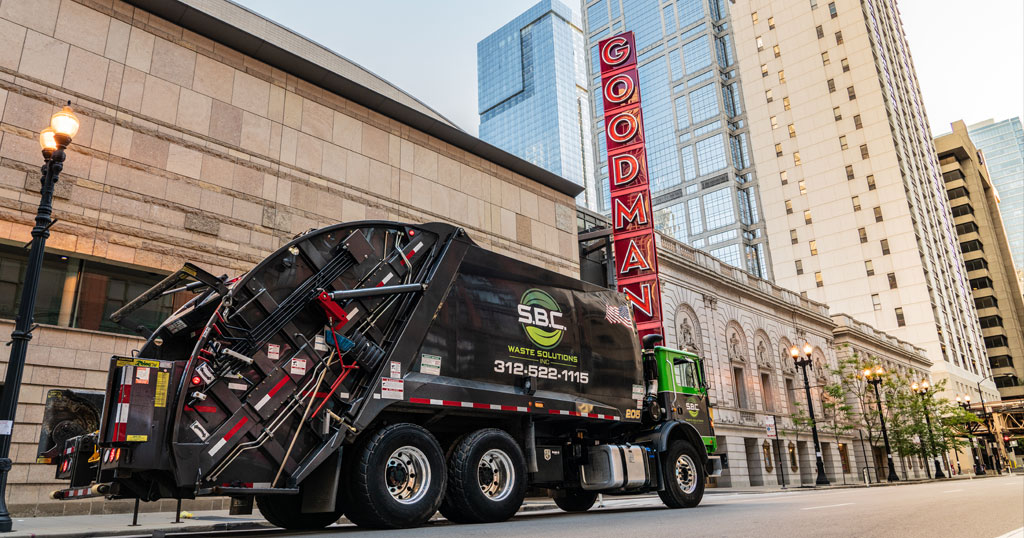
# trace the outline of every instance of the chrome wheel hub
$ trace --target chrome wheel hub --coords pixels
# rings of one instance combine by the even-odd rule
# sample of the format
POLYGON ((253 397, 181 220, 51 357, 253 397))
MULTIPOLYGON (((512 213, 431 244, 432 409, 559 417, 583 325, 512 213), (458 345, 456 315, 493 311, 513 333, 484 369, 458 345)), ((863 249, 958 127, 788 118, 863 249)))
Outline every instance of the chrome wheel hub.
POLYGON ((697 484, 697 478, 696 465, 688 454, 681 454, 676 460, 674 468, 676 482, 679 488, 686 494, 691 494, 696 490, 697 484))
POLYGON ((478 479, 481 490, 486 497, 493 501, 501 501, 511 494, 515 480, 515 471, 510 458, 504 451, 493 449, 486 452, 480 460, 478 468, 478 479))
POLYGON ((430 466, 424 453, 416 447, 404 446, 393 452, 387 462, 384 472, 385 483, 391 496, 401 504, 412 504, 422 499, 428 490, 430 482, 430 466))

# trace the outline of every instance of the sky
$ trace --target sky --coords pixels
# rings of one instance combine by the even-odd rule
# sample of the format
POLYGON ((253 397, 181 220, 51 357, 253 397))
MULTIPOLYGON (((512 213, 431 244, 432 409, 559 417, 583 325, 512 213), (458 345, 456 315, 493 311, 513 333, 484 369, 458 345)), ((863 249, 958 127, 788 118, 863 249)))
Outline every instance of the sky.
MULTIPOLYGON (((471 134, 478 133, 476 43, 533 5, 538 0, 306 0, 235 0, 239 3, 332 50, 385 79, 425 103, 471 134)), ((1024 3, 1020 0, 900 0, 899 6, 933 134, 950 132, 949 124, 959 118, 970 124, 990 118, 1000 120, 1024 114, 1024 3)))

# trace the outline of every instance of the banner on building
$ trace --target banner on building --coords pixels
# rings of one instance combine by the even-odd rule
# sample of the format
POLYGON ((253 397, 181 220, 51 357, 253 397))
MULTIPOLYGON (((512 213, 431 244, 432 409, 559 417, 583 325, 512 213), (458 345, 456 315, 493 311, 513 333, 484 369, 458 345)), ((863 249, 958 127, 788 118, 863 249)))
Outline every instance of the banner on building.
POLYGON ((652 333, 663 334, 661 303, 652 209, 645 148, 638 72, 634 36, 632 32, 625 32, 599 42, 605 133, 609 171, 610 195, 616 277, 619 291, 625 293, 632 304, 638 330, 641 337, 652 333))

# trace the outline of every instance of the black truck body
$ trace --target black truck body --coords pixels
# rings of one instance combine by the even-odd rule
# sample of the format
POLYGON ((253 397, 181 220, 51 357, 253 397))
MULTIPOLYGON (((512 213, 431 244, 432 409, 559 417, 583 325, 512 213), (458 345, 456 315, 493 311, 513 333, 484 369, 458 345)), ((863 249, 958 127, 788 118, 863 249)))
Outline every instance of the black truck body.
POLYGON ((149 500, 216 495, 256 498, 268 520, 293 529, 325 526, 345 512, 355 522, 378 528, 420 524, 439 507, 451 520, 486 521, 508 518, 527 487, 547 488, 566 510, 580 506, 597 493, 659 492, 669 505, 692 506, 699 502, 705 475, 717 468, 702 368, 697 357, 677 356, 674 364, 698 368, 699 385, 686 395, 701 409, 697 428, 681 419, 658 389, 654 345, 643 351, 623 295, 480 248, 458 227, 437 223, 420 225, 367 221, 332 226, 300 235, 238 279, 216 278, 189 264, 114 315, 119 320, 150 299, 184 288, 194 289, 196 296, 158 327, 133 357, 111 357, 106 400, 98 432, 69 439, 56 473, 72 485, 53 494, 62 499, 99 495, 149 500), (468 492, 449 482, 463 466, 480 487, 468 492), (690 467, 676 465, 685 451, 690 467), (671 483, 681 471, 689 482, 671 483))

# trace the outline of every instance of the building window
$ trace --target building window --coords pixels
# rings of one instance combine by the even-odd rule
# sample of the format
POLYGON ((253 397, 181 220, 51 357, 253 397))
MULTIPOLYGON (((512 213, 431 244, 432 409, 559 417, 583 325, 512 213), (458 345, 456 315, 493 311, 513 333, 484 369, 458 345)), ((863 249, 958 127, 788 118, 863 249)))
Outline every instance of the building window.
POLYGON ((830 16, 832 18, 836 18, 837 16, 837 12, 835 4, 835 2, 830 2, 828 5, 830 16))
POLYGON ((906 323, 903 311, 904 310, 900 307, 895 308, 895 313, 897 321, 897 325, 900 327, 906 326, 906 323))
POLYGON ((784 170, 780 172, 780 174, 781 184, 784 185, 788 184, 788 171, 784 170))
POLYGON ((764 405, 764 409, 769 412, 773 412, 775 409, 775 397, 769 374, 762 372, 760 376, 762 394, 764 405))
POLYGON ((748 404, 745 380, 743 369, 738 367, 733 368, 734 395, 737 407, 744 409, 749 409, 748 404))
POLYGON ((861 210, 861 206, 859 198, 859 196, 853 196, 851 199, 854 211, 858 211, 861 210))
POLYGON ((891 272, 887 274, 887 277, 890 289, 895 289, 898 287, 895 272, 891 272))
POLYGON ((800 155, 801 154, 797 151, 793 153, 794 165, 799 167, 802 163, 800 155))
POLYGON ((889 243, 887 239, 882 239, 880 242, 881 246, 881 250, 883 255, 889 255, 890 253, 889 243))
POLYGON ((845 150, 848 149, 847 139, 845 135, 839 137, 839 141, 841 148, 841 150, 845 150))
POLYGON ((860 152, 863 160, 869 158, 869 154, 868 147, 866 144, 864 144, 860 146, 860 152))
POLYGON ((873 175, 868 175, 866 179, 867 179, 867 183, 869 191, 870 190, 875 190, 876 186, 875 179, 873 175))
POLYGON ((762 77, 764 77, 768 76, 768 72, 769 73, 767 64, 762 64, 761 67, 762 77))
POLYGON ((859 238, 861 243, 866 243, 868 240, 866 229, 862 227, 858 229, 859 238))
POLYGON ((798 242, 798 234, 796 229, 791 229, 790 232, 791 240, 791 244, 797 244, 798 242))
POLYGON ((802 260, 796 260, 795 263, 796 274, 798 275, 802 275, 803 271, 802 260))
POLYGON ((865 260, 864 265, 865 265, 865 269, 867 276, 873 276, 875 273, 873 266, 873 264, 871 260, 865 260))
POLYGON ((836 87, 835 84, 834 79, 828 79, 827 82, 829 93, 832 93, 836 91, 836 87))
POLYGON ((776 145, 775 143, 775 149, 776 155, 777 157, 781 157, 783 155, 783 151, 781 143, 777 143, 776 145))
POLYGON ((784 70, 779 70, 778 75, 779 83, 784 83, 786 82, 784 70))
POLYGON ((814 276, 815 276, 816 287, 823 287, 823 281, 821 272, 815 272, 814 276))
POLYGON ((851 100, 851 101, 856 99, 856 95, 855 91, 854 86, 851 86, 847 88, 848 96, 849 100, 851 100))
POLYGON ((775 29, 775 26, 774 17, 769 17, 768 21, 769 29, 775 29))
POLYGON ((774 45, 773 48, 774 57, 777 58, 781 57, 780 46, 778 45, 774 45))
POLYGON ((784 110, 790 110, 791 106, 790 105, 790 101, 788 97, 783 97, 784 110))
MULTIPOLYGON (((109 321, 109 315, 159 282, 166 276, 67 256, 44 253, 40 280, 57 284, 39 286, 33 318, 37 323, 123 334, 136 334, 134 331, 109 321)), ((28 258, 26 250, 16 247, 0 246, 0 318, 16 319, 28 258)), ((163 297, 149 303, 132 313, 129 320, 133 325, 154 329, 179 306, 192 297, 192 293, 180 293, 163 297)))
POLYGON ((804 216, 805 224, 810 224, 812 223, 811 212, 810 210, 805 210, 804 212, 804 216))
POLYGON ((791 200, 787 200, 785 201, 786 213, 788 214, 792 214, 793 212, 793 208, 791 200))
POLYGON ((841 61, 842 71, 845 72, 849 72, 850 70, 849 62, 847 58, 842 58, 841 61))
POLYGON ((852 165, 846 165, 845 168, 846 176, 848 180, 853 180, 855 176, 854 175, 854 170, 852 165))
POLYGON ((835 31, 835 36, 836 44, 839 45, 843 44, 843 36, 841 31, 837 31, 836 33, 835 31))
POLYGON ((818 251, 816 245, 816 240, 812 240, 808 242, 809 247, 810 255, 814 256, 818 254, 818 251))
POLYGON ((786 377, 785 379, 785 383, 787 402, 789 407, 790 412, 796 412, 797 408, 796 403, 796 391, 795 386, 794 379, 786 377))
POLYGON ((778 126, 777 116, 771 116, 770 119, 771 127, 774 131, 778 126))
POLYGON ((798 183, 799 190, 802 195, 806 194, 806 184, 804 180, 800 180, 798 183))
POLYGON ((881 303, 879 294, 872 294, 871 297, 874 311, 880 311, 881 309, 881 303))
POLYGON ((874 217, 876 222, 881 222, 883 221, 883 217, 881 207, 877 206, 873 208, 874 217))
POLYGON ((854 121, 855 129, 860 129, 863 127, 861 118, 862 117, 858 114, 853 117, 854 121))
POLYGON ((983 329, 999 327, 1003 327, 1003 319, 998 315, 993 315, 991 316, 980 317, 979 320, 980 327, 983 329))
POLYGON ((788 130, 790 138, 794 138, 796 137, 796 133, 794 124, 789 124, 788 126, 788 130))
POLYGON ((765 91, 765 94, 766 100, 769 104, 773 101, 772 90, 770 89, 765 91))
POLYGON ((842 473, 846 474, 851 472, 850 461, 848 451, 848 445, 845 443, 838 444, 838 448, 840 456, 842 473))
POLYGON ((752 20, 753 23, 756 24, 759 22, 758 14, 755 10, 755 12, 753 12, 751 16, 752 20))
POLYGON ((830 64, 829 55, 827 51, 821 53, 821 58, 823 65, 828 65, 830 64))
POLYGON ((833 108, 833 112, 835 121, 840 121, 842 118, 841 110, 839 106, 837 106, 833 108))
POLYGON ((757 50, 762 52, 764 48, 763 39, 761 36, 757 36, 756 39, 757 50))
POLYGON ((824 37, 824 33, 823 28, 821 25, 817 25, 819 26, 816 26, 816 32, 818 39, 820 39, 824 37))

